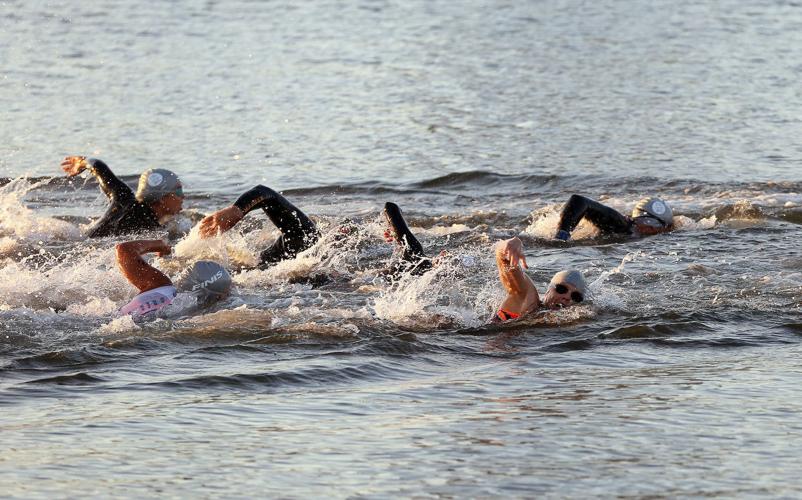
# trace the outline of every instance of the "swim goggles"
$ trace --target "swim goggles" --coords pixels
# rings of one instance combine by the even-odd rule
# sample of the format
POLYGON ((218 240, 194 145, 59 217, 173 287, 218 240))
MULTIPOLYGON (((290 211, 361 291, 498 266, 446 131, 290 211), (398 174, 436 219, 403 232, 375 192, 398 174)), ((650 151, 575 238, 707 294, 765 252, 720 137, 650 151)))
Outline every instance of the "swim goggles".
MULTIPOLYGON (((571 300, 575 303, 581 303, 584 299, 583 295, 578 291, 574 291, 570 293, 571 300)), ((563 295, 568 292, 568 287, 563 284, 557 284, 553 286, 555 290, 558 294, 563 295)))

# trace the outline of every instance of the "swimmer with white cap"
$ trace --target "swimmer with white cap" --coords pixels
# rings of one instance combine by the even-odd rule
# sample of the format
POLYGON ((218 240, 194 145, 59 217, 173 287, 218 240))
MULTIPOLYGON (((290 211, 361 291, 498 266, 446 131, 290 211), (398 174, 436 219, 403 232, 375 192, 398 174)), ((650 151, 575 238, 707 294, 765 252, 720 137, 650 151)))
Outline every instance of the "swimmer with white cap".
POLYGON ((136 193, 113 173, 109 167, 101 160, 82 156, 67 156, 60 165, 68 177, 73 177, 88 169, 96 178, 101 189, 111 202, 109 209, 87 232, 87 237, 97 237, 114 236, 146 230, 161 229, 166 222, 181 211, 184 197, 182 184, 176 174, 166 169, 149 169, 141 174, 136 193))
POLYGON ((228 296, 230 292, 232 283, 230 275, 222 265, 211 261, 197 261, 180 275, 174 283, 168 276, 145 261, 141 256, 148 253, 155 253, 161 256, 170 254, 172 248, 162 240, 133 240, 116 245, 117 264, 125 278, 141 292, 119 311, 121 315, 131 315, 140 316, 158 311, 172 302, 179 292, 186 292, 193 295, 200 306, 207 306, 228 296))
POLYGON ((573 194, 563 208, 555 239, 565 241, 569 240, 571 233, 583 218, 587 219, 597 227, 602 233, 638 236, 649 236, 674 230, 673 211, 668 203, 661 199, 654 197, 644 198, 637 203, 630 216, 626 216, 611 208, 593 200, 579 195, 573 194))
POLYGON ((507 296, 490 322, 502 322, 519 318, 544 308, 549 309, 558 309, 575 305, 581 303, 587 299, 588 293, 587 285, 581 272, 576 270, 569 270, 556 273, 551 280, 545 295, 541 298, 533 282, 523 270, 528 268, 522 242, 519 238, 515 237, 507 240, 499 241, 496 246, 496 261, 501 282, 507 292, 507 296))

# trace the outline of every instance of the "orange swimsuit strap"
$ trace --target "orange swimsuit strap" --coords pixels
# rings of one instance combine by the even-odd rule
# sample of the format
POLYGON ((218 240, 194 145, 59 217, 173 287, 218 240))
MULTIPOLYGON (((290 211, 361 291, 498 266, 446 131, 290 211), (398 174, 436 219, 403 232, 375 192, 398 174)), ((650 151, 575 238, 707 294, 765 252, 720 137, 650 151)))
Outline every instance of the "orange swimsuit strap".
POLYGON ((506 321, 519 318, 521 314, 514 313, 500 308, 496 314, 496 317, 501 321, 506 321))

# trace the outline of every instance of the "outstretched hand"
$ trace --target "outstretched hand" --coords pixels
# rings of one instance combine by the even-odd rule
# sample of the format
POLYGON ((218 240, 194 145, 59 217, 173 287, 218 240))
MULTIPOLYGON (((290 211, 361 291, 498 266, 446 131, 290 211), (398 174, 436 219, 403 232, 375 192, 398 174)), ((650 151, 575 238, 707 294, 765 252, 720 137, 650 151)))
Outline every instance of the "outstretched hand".
POLYGON ((232 205, 216 212, 206 217, 200 222, 199 231, 201 238, 208 238, 227 231, 239 222, 244 216, 243 212, 236 206, 232 205))
POLYGON ((61 167, 64 172, 70 177, 77 175, 87 168, 86 157, 82 156, 67 156, 61 163, 61 167))
POLYGON ((502 241, 498 244, 497 251, 503 258, 510 268, 514 268, 520 266, 525 269, 528 269, 526 258, 523 251, 523 245, 521 241, 517 236, 510 239, 502 241))

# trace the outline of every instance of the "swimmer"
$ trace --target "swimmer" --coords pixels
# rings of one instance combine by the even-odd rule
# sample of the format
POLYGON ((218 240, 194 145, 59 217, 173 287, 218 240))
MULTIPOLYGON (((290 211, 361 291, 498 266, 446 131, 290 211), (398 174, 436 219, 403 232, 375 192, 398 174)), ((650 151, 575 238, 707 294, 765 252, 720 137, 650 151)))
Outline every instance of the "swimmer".
POLYGON ((535 286, 529 277, 524 273, 523 269, 528 269, 522 243, 518 236, 510 239, 498 242, 496 246, 496 261, 499 272, 500 280, 507 292, 507 296, 490 322, 497 323, 519 318, 538 311, 543 308, 550 309, 557 309, 571 306, 583 302, 587 296, 587 285, 581 272, 575 270, 563 271, 556 273, 551 280, 546 293, 542 300, 535 286))
POLYGON ((566 241, 570 239, 571 233, 583 217, 593 223, 602 233, 639 236, 649 236, 674 230, 673 212, 670 206, 664 201, 658 198, 651 197, 642 199, 637 203, 630 216, 626 216, 611 208, 588 198, 574 194, 565 205, 562 211, 555 239, 566 241))
POLYGON ((155 253, 160 256, 171 254, 171 247, 162 240, 135 240, 122 243, 116 245, 116 255, 117 263, 124 277, 139 290, 139 294, 119 310, 120 315, 132 315, 139 316, 155 312, 172 303, 178 291, 191 293, 197 300, 198 305, 207 306, 228 296, 231 288, 231 276, 220 264, 210 261, 197 261, 180 275, 175 283, 164 273, 147 263, 141 256, 148 253, 155 253))
POLYGON ((106 212, 86 233, 89 238, 121 235, 138 231, 160 229, 166 221, 181 211, 184 197, 182 185, 175 173, 165 169, 149 169, 141 174, 136 194, 123 182, 113 174, 109 167, 102 160, 80 156, 67 156, 60 165, 68 177, 73 177, 88 169, 96 178, 102 191, 110 201, 111 205, 106 212))
MULTIPOLYGON (((319 239, 320 235, 315 224, 299 209, 277 192, 265 186, 259 185, 240 196, 235 203, 204 218, 199 224, 199 233, 202 238, 207 238, 230 230, 252 210, 261 208, 272 222, 282 233, 278 240, 260 254, 261 268, 284 260, 293 258, 299 253, 311 247, 319 239)), ((398 206, 393 203, 387 203, 383 212, 388 225, 385 237, 389 243, 393 241, 403 248, 402 261, 387 272, 391 275, 405 272, 420 274, 431 268, 432 262, 425 254, 421 245, 409 229, 398 206)), ((356 225, 347 219, 340 228, 340 239, 343 240, 357 231, 356 225)))
POLYGON ((402 260, 391 267, 386 273, 393 275, 408 273, 415 275, 420 275, 433 268, 433 260, 425 255, 422 245, 410 230, 402 215, 399 207, 395 203, 387 202, 383 211, 388 227, 384 235, 387 242, 394 242, 402 248, 402 260))
POLYGON ((301 211, 280 194, 273 190, 262 185, 258 185, 243 194, 230 206, 217 211, 206 217, 200 222, 199 233, 202 238, 207 238, 227 231, 234 227, 248 213, 258 208, 262 209, 274 225, 281 231, 282 235, 268 248, 261 253, 259 267, 266 267, 284 260, 293 258, 299 253, 311 247, 319 239, 319 233, 314 223, 301 211))

